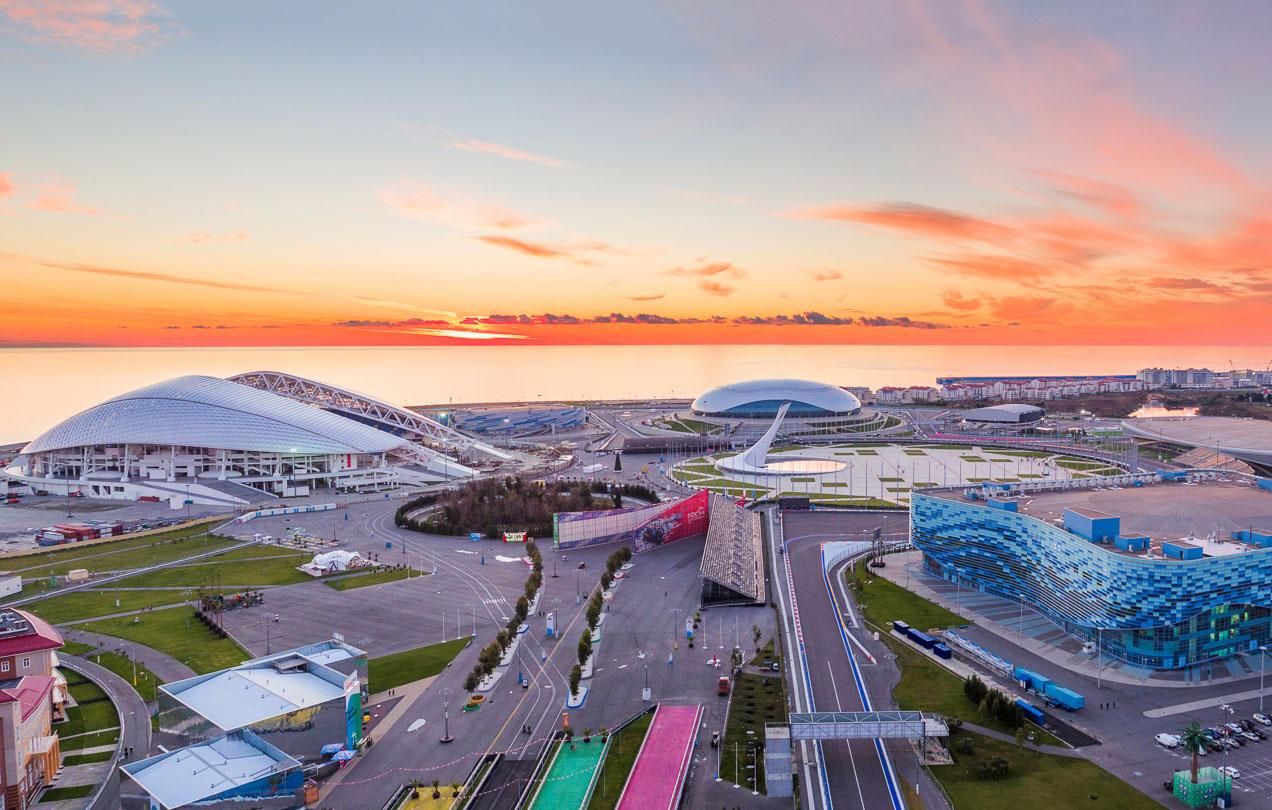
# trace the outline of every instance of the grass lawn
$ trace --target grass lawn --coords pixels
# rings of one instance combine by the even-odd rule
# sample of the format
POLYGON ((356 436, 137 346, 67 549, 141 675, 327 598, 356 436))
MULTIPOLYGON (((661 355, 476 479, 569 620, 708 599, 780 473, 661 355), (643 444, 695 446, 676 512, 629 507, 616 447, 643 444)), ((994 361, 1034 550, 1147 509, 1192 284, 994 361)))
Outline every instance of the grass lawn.
POLYGON ((1022 750, 1013 744, 960 730, 956 736, 969 736, 973 741, 973 754, 954 753, 955 765, 931 767, 931 772, 946 790, 956 808, 976 808, 980 810, 1014 810, 1021 807, 1090 808, 1115 808, 1119 810, 1160 809, 1162 805, 1087 760, 1034 753, 1031 749, 1022 750), (977 772, 978 762, 999 756, 1010 760, 1009 776, 997 780, 980 778, 977 772))
POLYGON ((368 660, 368 691, 374 694, 440 673, 451 660, 470 643, 472 639, 458 639, 413 649, 368 660))
POLYGON ((56 651, 60 654, 66 654, 70 655, 81 656, 96 649, 94 646, 78 642, 69 641, 56 651))
POLYGON ((962 461, 970 463, 988 463, 986 459, 978 456, 970 455, 965 456, 961 456, 962 461))
POLYGON ((249 655, 234 640, 217 638, 196 616, 192 607, 176 607, 136 616, 101 620, 84 624, 81 629, 135 641, 172 656, 201 674, 232 666, 247 659, 249 655), (141 620, 134 624, 133 618, 141 620))
POLYGON ((96 783, 63 787, 56 787, 50 788, 43 793, 38 803, 48 803, 65 800, 84 798, 93 793, 97 787, 96 783))
POLYGON ((863 563, 859 563, 849 571, 845 571, 845 578, 850 588, 858 582, 857 599, 859 604, 864 603, 863 611, 867 620, 877 625, 881 632, 887 632, 892 620, 899 619, 914 627, 926 630, 930 628, 942 628, 967 624, 968 620, 918 596, 900 586, 880 577, 873 577, 863 563))
POLYGON ((149 703, 157 700, 157 686, 163 682, 141 663, 134 664, 132 660, 116 652, 110 651, 104 651, 87 658, 119 676, 134 687, 143 700, 149 703), (134 672, 136 676, 136 683, 133 682, 134 672))
POLYGON ((93 571, 116 571, 134 569, 233 545, 239 542, 229 538, 205 535, 208 525, 199 525, 137 538, 83 545, 60 546, 48 551, 0 560, 5 568, 13 573, 21 573, 26 578, 48 577, 51 573, 64 574, 72 568, 86 568, 93 571))
POLYGON ((327 580, 325 584, 340 591, 376 585, 408 578, 413 572, 407 568, 383 568, 376 570, 327 580))
POLYGON ((89 754, 70 755, 63 758, 63 765, 68 766, 91 764, 108 761, 116 756, 114 751, 103 751, 95 753, 89 754))
POLYGON ((250 546, 192 564, 176 566, 120 580, 113 584, 118 587, 201 587, 218 588, 232 586, 246 586, 257 587, 292 584, 309 581, 314 578, 297 570, 297 566, 313 558, 310 552, 288 550, 270 546, 250 546))
MULTIPOLYGON (((722 743, 719 776, 726 781, 738 779, 737 784, 748 785, 748 765, 753 761, 749 746, 753 743, 762 744, 765 724, 783 722, 787 715, 783 681, 778 673, 768 676, 741 672, 735 679, 730 700, 730 708, 722 743), (747 734, 748 729, 755 734, 747 734)), ((756 776, 760 791, 764 793, 763 756, 761 751, 755 756, 756 776)))
POLYGON ((48 621, 56 624, 163 605, 170 605, 194 598, 193 593, 187 594, 186 589, 166 590, 117 591, 109 590, 86 590, 53 597, 35 603, 26 608, 48 621), (117 599, 120 607, 115 607, 117 599))
POLYGON ((652 720, 653 712, 647 712, 613 735, 609 742, 609 750, 601 765, 601 770, 590 801, 586 810, 613 810, 634 764, 635 760, 652 720))
POLYGON ((79 676, 78 680, 71 681, 72 673, 67 673, 68 681, 68 690, 78 705, 68 708, 67 712, 68 718, 65 722, 56 725, 55 729, 61 737, 65 737, 119 727, 119 720, 115 708, 104 691, 96 684, 79 676))
MULTIPOLYGON (((962 680, 930 659, 890 635, 880 635, 896 656, 902 677, 893 691, 899 707, 904 709, 928 711, 959 719, 1009 734, 1014 734, 1016 730, 991 717, 981 717, 976 707, 964 696, 962 680)), ((1060 741, 1049 733, 1031 724, 1026 724, 1027 729, 1038 735, 1042 744, 1061 745, 1060 741)))
POLYGON ((1055 461, 1056 466, 1071 470, 1086 471, 1102 469, 1108 466, 1105 462, 1079 460, 1078 459, 1060 458, 1055 461))
POLYGON ((64 725, 56 725, 53 730, 58 731, 60 738, 60 748, 64 752, 114 744, 118 738, 119 729, 108 729, 68 739, 63 731, 64 725))

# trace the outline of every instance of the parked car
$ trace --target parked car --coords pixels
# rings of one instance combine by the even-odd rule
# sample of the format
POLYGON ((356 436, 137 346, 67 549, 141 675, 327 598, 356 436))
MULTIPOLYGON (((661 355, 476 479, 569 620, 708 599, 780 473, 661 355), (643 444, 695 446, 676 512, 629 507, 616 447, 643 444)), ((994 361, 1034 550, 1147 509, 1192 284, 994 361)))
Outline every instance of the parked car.
POLYGON ((1205 741, 1205 745, 1208 750, 1212 752, 1219 752, 1224 750, 1227 748, 1220 741, 1207 737, 1205 741))
POLYGON ((1260 724, 1266 726, 1272 726, 1272 718, 1265 714, 1259 713, 1254 713, 1252 716, 1255 721, 1260 724))
POLYGON ((1260 742, 1261 738, 1252 733, 1248 731, 1242 731, 1239 736, 1250 741, 1256 742, 1260 742))
POLYGON ((1157 744, 1167 748, 1176 748, 1180 743, 1180 737, 1174 734, 1162 733, 1158 733, 1154 739, 1157 744))
POLYGON ((1230 722, 1223 725, 1233 733, 1239 733, 1243 730, 1241 726, 1234 722, 1230 722))
POLYGON ((1240 778, 1240 772, 1236 767, 1230 766, 1224 766, 1219 768, 1220 772, 1225 774, 1231 778, 1236 779, 1240 778))
POLYGON ((1249 733, 1253 734, 1261 740, 1267 740, 1267 733, 1256 727, 1253 728, 1247 730, 1249 733))

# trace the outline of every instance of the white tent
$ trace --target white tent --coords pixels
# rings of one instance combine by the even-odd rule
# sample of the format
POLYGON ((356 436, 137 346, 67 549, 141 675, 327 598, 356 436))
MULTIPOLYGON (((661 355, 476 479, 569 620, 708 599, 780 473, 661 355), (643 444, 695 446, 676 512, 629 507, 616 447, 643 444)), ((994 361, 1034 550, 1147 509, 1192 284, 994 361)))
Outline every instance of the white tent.
POLYGON ((357 551, 337 550, 316 554, 308 567, 315 569, 323 573, 341 572, 360 567, 366 564, 365 559, 357 551))

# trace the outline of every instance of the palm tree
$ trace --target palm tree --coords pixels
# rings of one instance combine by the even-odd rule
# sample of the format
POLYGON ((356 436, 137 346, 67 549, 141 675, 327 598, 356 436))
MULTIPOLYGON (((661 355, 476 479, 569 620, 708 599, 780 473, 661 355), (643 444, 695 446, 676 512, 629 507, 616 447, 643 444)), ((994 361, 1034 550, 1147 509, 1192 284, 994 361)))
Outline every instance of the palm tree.
POLYGON ((1181 732, 1180 739, 1181 745, 1185 751, 1191 753, 1191 782, 1197 785, 1199 765, 1198 760, 1199 753, 1205 750, 1206 738, 1200 725, 1194 721, 1181 732))

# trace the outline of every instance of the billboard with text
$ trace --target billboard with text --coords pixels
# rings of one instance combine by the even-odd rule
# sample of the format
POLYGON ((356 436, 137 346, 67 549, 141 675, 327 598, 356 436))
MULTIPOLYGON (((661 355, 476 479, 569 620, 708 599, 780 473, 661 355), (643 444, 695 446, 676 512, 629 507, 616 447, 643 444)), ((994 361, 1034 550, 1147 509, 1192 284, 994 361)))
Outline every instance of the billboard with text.
POLYGON ((701 491, 681 500, 616 510, 558 513, 554 518, 554 547, 565 549, 622 541, 630 543, 637 553, 663 544, 706 533, 708 518, 708 492, 701 491))

